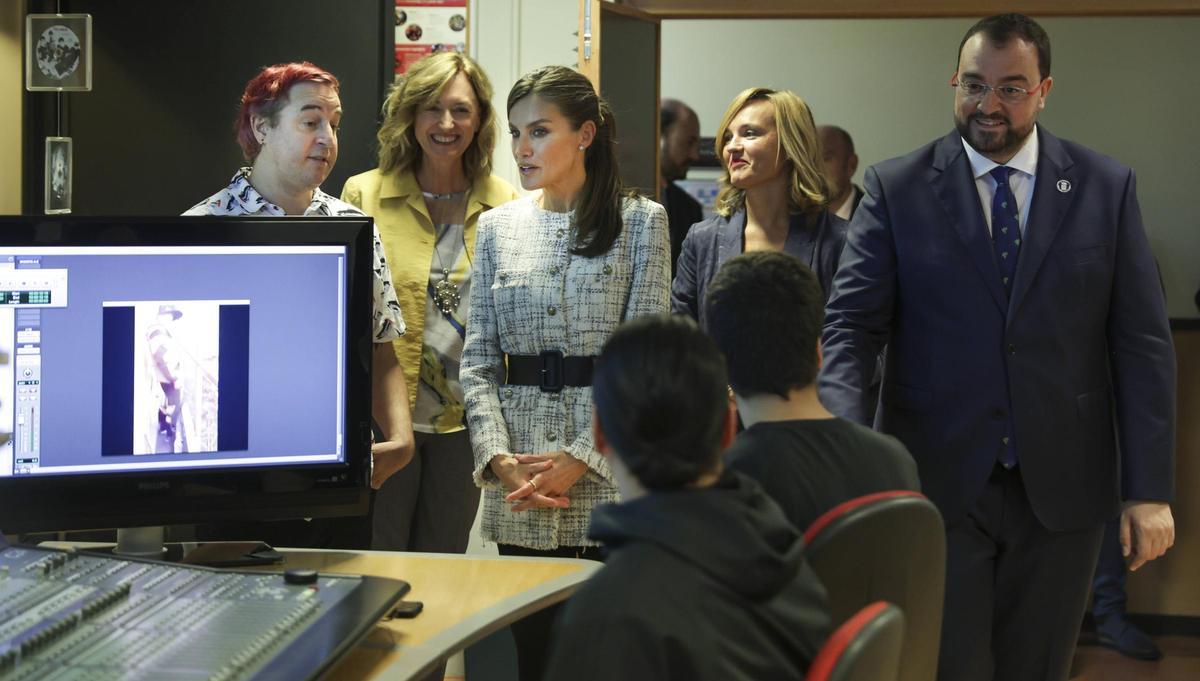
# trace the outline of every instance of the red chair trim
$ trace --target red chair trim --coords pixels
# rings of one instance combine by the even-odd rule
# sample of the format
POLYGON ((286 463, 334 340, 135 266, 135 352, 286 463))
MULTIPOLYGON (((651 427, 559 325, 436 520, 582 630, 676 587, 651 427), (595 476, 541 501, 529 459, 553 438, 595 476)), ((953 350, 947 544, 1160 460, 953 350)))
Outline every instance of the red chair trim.
POLYGON ((926 498, 923 494, 909 490, 892 490, 864 495, 844 502, 830 509, 817 518, 804 532, 804 538, 806 545, 811 543, 822 530, 836 519, 862 506, 886 499, 908 497, 926 498))
POLYGON ((835 630, 820 650, 809 669, 805 681, 824 681, 829 678, 847 648, 864 627, 890 605, 884 601, 877 601, 864 607, 835 630))

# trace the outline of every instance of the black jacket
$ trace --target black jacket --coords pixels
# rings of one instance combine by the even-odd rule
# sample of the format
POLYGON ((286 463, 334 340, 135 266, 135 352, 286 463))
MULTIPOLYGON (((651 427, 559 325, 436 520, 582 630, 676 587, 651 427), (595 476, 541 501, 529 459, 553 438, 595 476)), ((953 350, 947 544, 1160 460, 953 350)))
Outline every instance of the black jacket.
POLYGON ((546 680, 671 679, 705 680, 800 679, 831 628, 823 588, 805 561, 803 538, 753 480, 728 472, 711 488, 654 493, 625 503, 598 507, 593 513, 589 536, 603 542, 610 552, 606 565, 568 603, 557 626, 546 680))

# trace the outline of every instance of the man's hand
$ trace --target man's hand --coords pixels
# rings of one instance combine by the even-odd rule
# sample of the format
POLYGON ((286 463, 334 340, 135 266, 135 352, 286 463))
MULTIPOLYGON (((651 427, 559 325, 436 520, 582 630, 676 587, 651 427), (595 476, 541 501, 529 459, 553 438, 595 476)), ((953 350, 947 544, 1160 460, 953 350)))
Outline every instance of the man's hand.
POLYGON ((1169 547, 1173 545, 1175 534, 1174 523, 1169 504, 1162 502, 1140 501, 1129 501, 1120 517, 1120 540, 1123 556, 1133 558, 1128 568, 1132 571, 1136 570, 1148 561, 1153 560, 1164 554, 1169 547))
POLYGON ((549 498, 556 501, 557 507, 566 507, 569 502, 566 492, 589 470, 586 464, 570 455, 566 451, 558 450, 537 455, 519 454, 515 457, 520 464, 549 461, 552 465, 529 478, 526 484, 510 493, 504 500, 517 503, 512 507, 513 512, 546 505, 535 497, 549 498))
POLYGON ((412 461, 415 451, 415 444, 410 433, 406 439, 395 439, 373 443, 371 447, 372 464, 371 485, 373 489, 379 489, 388 478, 408 465, 412 461))

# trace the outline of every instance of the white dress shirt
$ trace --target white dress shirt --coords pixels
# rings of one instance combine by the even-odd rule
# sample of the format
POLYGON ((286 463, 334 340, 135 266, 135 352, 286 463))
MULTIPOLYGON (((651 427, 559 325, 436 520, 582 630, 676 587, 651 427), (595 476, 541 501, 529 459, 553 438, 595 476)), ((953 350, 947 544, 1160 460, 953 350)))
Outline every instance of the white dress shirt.
POLYGON ((1017 203, 1020 231, 1024 236, 1034 189, 1039 148, 1036 125, 1019 151, 1005 164, 999 164, 987 158, 974 149, 964 138, 962 142, 971 166, 983 213, 990 235, 991 233, 992 203, 996 187, 996 182, 989 173, 999 165, 1005 165, 1010 168, 1009 185, 1017 203))

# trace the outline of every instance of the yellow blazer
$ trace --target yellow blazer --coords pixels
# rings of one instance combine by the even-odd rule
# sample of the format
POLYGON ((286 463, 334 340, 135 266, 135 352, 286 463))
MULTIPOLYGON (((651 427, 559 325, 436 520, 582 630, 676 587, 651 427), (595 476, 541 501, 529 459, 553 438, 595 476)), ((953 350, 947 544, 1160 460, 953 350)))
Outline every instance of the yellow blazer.
MULTIPOLYGON (((407 330, 393 345, 409 389, 410 406, 414 405, 419 376, 427 295, 427 287, 435 240, 435 229, 413 172, 384 174, 378 168, 350 177, 344 185, 341 198, 373 217, 378 228, 407 330)), ((464 232, 466 247, 469 253, 474 253, 477 220, 481 213, 518 197, 518 193, 504 180, 492 175, 476 181, 469 190, 464 232)))

